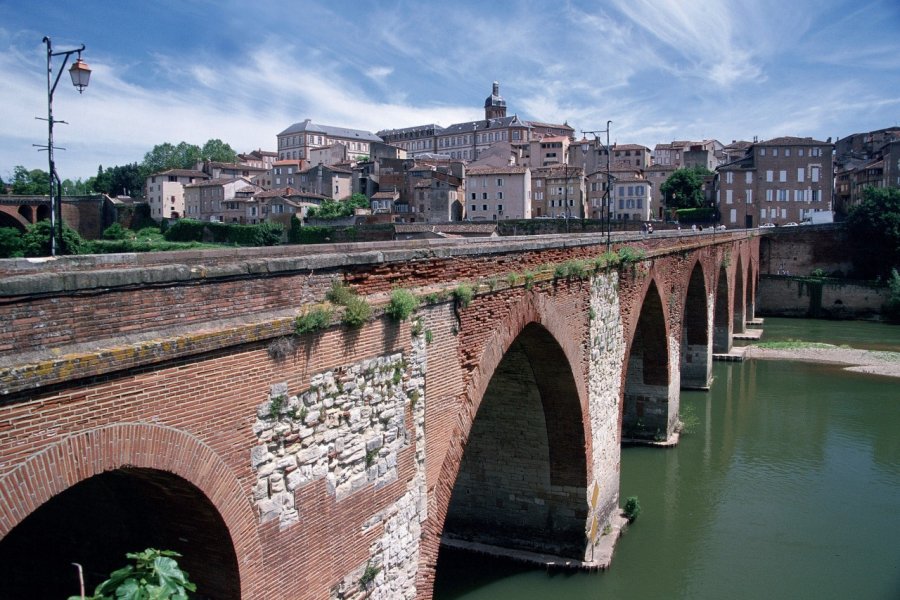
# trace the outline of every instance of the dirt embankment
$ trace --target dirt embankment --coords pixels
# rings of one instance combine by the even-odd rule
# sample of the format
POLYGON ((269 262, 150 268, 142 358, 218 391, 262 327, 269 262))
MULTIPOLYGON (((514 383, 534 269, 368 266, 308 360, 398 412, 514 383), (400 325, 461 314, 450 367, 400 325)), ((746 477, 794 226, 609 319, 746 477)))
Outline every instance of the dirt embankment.
POLYGON ((900 353, 895 352, 873 351, 840 347, 775 349, 755 346, 749 346, 745 353, 745 358, 749 358, 769 360, 794 360, 827 364, 837 364, 846 365, 846 369, 850 371, 900 378, 900 353))

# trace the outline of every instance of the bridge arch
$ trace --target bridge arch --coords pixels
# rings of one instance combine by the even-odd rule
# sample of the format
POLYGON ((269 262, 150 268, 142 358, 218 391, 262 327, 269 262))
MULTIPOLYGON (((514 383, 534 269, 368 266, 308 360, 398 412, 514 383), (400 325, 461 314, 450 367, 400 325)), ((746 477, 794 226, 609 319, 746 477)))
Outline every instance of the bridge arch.
POLYGON ((630 341, 626 347, 625 370, 622 409, 622 440, 666 440, 671 433, 670 420, 674 425, 674 418, 670 418, 671 406, 668 335, 666 316, 661 297, 655 280, 650 280, 642 301, 639 316, 630 341))
POLYGON ((708 389, 711 377, 712 361, 710 326, 711 316, 709 298, 703 264, 697 259, 691 271, 683 304, 683 312, 680 349, 680 384, 683 389, 708 389))
MULTIPOLYGON (((103 565, 94 565, 90 553, 103 546, 105 541, 74 539, 63 559, 65 568, 57 578, 72 568, 65 557, 75 554, 83 558, 85 568, 97 569, 98 583, 109 574, 108 563, 117 568, 124 565, 123 545, 148 543, 139 547, 128 546, 126 551, 138 551, 156 543, 185 555, 178 561, 201 588, 217 598, 254 597, 262 561, 256 516, 234 474, 210 447, 188 433, 170 427, 141 423, 125 423, 94 429, 70 436, 34 455, 0 481, 0 486, 9 493, 0 496, 0 556, 15 556, 33 534, 46 535, 48 526, 71 519, 73 514, 82 515, 87 525, 105 521, 106 527, 91 532, 106 537, 109 531, 121 533, 118 545, 102 558, 103 565), (94 503, 101 505, 101 512, 89 510, 94 503)), ((73 535, 85 532, 84 528, 73 527, 73 535)), ((78 588, 69 585, 64 593, 69 594, 78 588)), ((56 532, 57 538, 68 535, 66 531, 56 532)), ((43 537, 42 544, 53 544, 43 537)))
POLYGON ((729 290, 727 270, 724 264, 719 267, 716 279, 716 288, 714 304, 714 318, 713 353, 727 353, 731 351, 732 343, 729 303, 729 290))
POLYGON ((745 284, 744 286, 745 275, 743 263, 740 253, 738 251, 734 279, 734 295, 732 316, 733 318, 733 333, 743 333, 745 330, 746 320, 745 305, 746 307, 745 296, 745 284))
POLYGON ((463 399, 463 405, 434 492, 435 510, 429 512, 429 525, 422 543, 424 563, 419 575, 427 580, 436 563, 440 539, 481 542, 502 548, 546 553, 582 560, 586 551, 587 489, 591 448, 586 383, 581 368, 581 337, 572 333, 585 323, 576 324, 554 305, 553 299, 542 294, 529 293, 515 304, 485 344, 463 399), (503 537, 486 537, 499 531, 503 537))
POLYGON ((14 207, 0 206, 0 227, 8 227, 17 229, 24 232, 26 230, 29 223, 18 211, 10 210, 14 207))

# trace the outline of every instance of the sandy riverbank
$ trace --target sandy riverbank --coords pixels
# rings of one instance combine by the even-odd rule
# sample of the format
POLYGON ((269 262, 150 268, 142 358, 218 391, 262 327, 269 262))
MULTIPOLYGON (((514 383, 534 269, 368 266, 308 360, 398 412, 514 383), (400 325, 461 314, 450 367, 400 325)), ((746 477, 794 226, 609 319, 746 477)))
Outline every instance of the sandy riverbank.
POLYGON ((846 369, 850 371, 900 378, 900 353, 876 351, 837 347, 823 348, 803 348, 781 349, 763 348, 752 345, 746 348, 745 359, 782 360, 794 360, 827 364, 837 364, 846 365, 846 369))

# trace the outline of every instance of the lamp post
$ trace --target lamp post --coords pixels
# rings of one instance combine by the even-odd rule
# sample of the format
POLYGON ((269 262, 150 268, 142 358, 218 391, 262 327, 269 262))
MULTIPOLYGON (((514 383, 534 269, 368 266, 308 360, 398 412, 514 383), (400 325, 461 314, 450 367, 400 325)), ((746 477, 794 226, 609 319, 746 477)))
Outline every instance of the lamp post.
POLYGON ((603 196, 603 206, 600 208, 605 208, 606 244, 609 251, 611 247, 611 185, 613 178, 611 174, 611 155, 609 141, 610 126, 612 121, 608 120, 606 130, 582 131, 583 136, 582 151, 586 153, 590 144, 584 135, 589 134, 593 135, 595 143, 604 149, 606 153, 606 186, 603 196), (606 141, 605 146, 600 139, 599 134, 606 133, 606 141))
MULTIPOLYGON (((50 184, 51 208, 51 257, 63 252, 63 235, 61 194, 62 184, 55 168, 54 155, 53 132, 54 124, 67 122, 54 120, 52 107, 54 92, 70 56, 77 53, 77 58, 69 70, 73 85, 81 93, 88 86, 91 70, 81 58, 81 53, 86 48, 83 44, 76 49, 53 52, 51 38, 45 36, 42 41, 46 44, 47 58, 47 101, 48 109, 46 121, 48 122, 48 142, 46 146, 34 145, 48 152, 48 160, 50 184), (53 72, 52 58, 56 56, 63 56, 63 62, 55 76, 53 72), (54 202, 54 180, 56 185, 56 193, 54 202)), ((41 116, 36 119, 44 120, 41 116)))

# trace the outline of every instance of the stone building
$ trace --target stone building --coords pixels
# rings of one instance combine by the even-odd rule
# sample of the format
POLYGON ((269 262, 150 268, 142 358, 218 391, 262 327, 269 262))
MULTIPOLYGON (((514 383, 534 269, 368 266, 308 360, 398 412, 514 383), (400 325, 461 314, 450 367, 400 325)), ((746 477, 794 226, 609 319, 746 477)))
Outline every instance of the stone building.
POLYGON ((326 147, 336 143, 346 146, 349 156, 354 159, 364 156, 369 156, 371 152, 370 145, 374 142, 381 143, 382 139, 368 131, 325 125, 314 124, 309 118, 294 124, 277 134, 278 158, 282 160, 309 160, 310 150, 326 147))
POLYGON ((531 184, 532 192, 531 211, 532 217, 575 218, 582 218, 587 214, 583 170, 579 167, 571 167, 567 165, 553 165, 531 169, 531 184))
POLYGON ((240 177, 227 177, 200 181, 184 186, 185 217, 198 220, 235 223, 241 223, 245 212, 242 200, 261 190, 258 186, 253 186, 248 178, 240 177))
POLYGON ((176 219, 185 216, 185 207, 184 186, 207 180, 211 177, 201 170, 189 169, 171 169, 148 176, 145 187, 145 197, 150 208, 152 219, 176 219))
POLYGON ((531 205, 532 200, 531 175, 529 167, 519 166, 493 167, 486 166, 471 167, 466 174, 466 219, 475 221, 482 220, 527 219, 532 218, 531 205))
POLYGON ((833 182, 832 163, 833 144, 829 141, 820 141, 810 138, 780 137, 755 143, 747 147, 745 157, 718 167, 715 188, 722 223, 730 227, 753 227, 770 222, 777 225, 801 222, 815 211, 831 211, 833 182))

